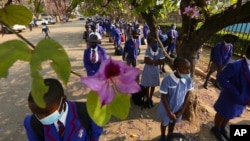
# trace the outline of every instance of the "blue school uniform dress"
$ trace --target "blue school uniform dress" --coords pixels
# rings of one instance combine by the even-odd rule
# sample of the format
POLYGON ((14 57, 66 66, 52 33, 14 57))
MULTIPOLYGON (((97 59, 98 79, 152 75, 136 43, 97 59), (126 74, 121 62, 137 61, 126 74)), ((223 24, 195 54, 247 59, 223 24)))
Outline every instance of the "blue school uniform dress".
MULTIPOLYGON (((76 106, 74 102, 67 101, 66 108, 65 112, 64 113, 60 119, 64 124, 65 128, 65 131, 63 137, 60 136, 57 128, 56 123, 49 125, 45 125, 43 126, 44 130, 44 141, 98 141, 101 134, 103 130, 103 128, 96 125, 91 119, 90 123, 91 131, 91 137, 92 135, 91 139, 86 131, 86 130, 82 125, 78 115, 77 116, 77 111, 76 106)), ((39 141, 40 139, 37 135, 32 129, 31 124, 31 119, 32 115, 29 115, 25 117, 24 121, 24 125, 27 135, 28 141, 39 141)))
MULTIPOLYGON (((142 72, 141 81, 141 85, 144 86, 150 87, 153 86, 159 86, 160 84, 160 78, 159 65, 157 65, 145 64, 142 72)), ((163 60, 165 57, 161 48, 158 48, 156 52, 153 52, 150 46, 148 46, 145 53, 145 57, 151 58, 149 59, 152 60, 163 60)))
POLYGON ((217 77, 217 80, 219 84, 222 89, 219 96, 218 100, 215 102, 214 107, 215 111, 219 113, 223 118, 230 119, 240 116, 244 110, 247 104, 250 100, 250 61, 245 58, 244 58, 228 64, 217 77))
MULTIPOLYGON (((171 111, 174 113, 178 111, 182 108, 187 92, 192 90, 193 89, 193 85, 192 80, 191 78, 186 79, 182 78, 181 79, 176 77, 174 73, 171 73, 171 74, 167 76, 163 79, 161 84, 160 87, 160 93, 162 94, 166 94, 168 98, 167 100, 169 104, 171 111)), ((166 110, 163 104, 162 100, 161 100, 158 106, 157 113, 158 116, 161 120, 162 121, 164 126, 166 126, 172 121, 166 112, 166 110)), ((177 122, 181 121, 182 116, 181 116, 175 121, 177 122)))
POLYGON ((84 67, 86 68, 87 76, 91 76, 95 74, 98 70, 100 66, 102 61, 107 59, 106 52, 104 48, 103 48, 98 44, 96 48, 93 50, 95 50, 96 56, 96 58, 94 62, 93 61, 91 57, 92 57, 93 49, 91 48, 89 48, 85 49, 84 53, 83 58, 84 67))

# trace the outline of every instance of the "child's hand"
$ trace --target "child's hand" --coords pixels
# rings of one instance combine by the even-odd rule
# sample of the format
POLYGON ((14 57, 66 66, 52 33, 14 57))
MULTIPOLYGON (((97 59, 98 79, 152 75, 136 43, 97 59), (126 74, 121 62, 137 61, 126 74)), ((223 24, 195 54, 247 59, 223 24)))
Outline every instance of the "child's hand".
POLYGON ((177 119, 175 114, 171 112, 169 115, 169 116, 172 120, 176 120, 177 119))
POLYGON ((177 119, 178 118, 182 115, 181 110, 180 109, 179 112, 178 110, 175 114, 177 119))

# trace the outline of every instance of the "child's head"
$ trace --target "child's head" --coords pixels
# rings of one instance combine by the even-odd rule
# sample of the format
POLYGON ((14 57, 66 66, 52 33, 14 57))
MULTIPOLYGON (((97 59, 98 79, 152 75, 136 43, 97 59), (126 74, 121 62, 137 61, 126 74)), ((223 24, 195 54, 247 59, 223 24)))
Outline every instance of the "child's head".
POLYGON ((44 94, 44 97, 43 97, 46 104, 46 106, 45 108, 41 108, 35 103, 31 93, 29 94, 28 99, 28 105, 33 114, 35 114, 38 119, 39 120, 43 123, 41 124, 51 124, 58 120, 59 119, 61 114, 62 114, 62 109, 66 108, 64 102, 65 104, 66 97, 64 94, 63 88, 61 84, 58 80, 50 78, 49 79, 45 79, 44 82, 48 89, 47 93, 44 94))
POLYGON ((156 37, 154 37, 149 33, 148 37, 147 38, 147 42, 150 46, 151 48, 154 52, 157 51, 158 47, 159 48, 158 42, 156 37))
POLYGON ((181 57, 177 57, 174 61, 173 68, 174 66, 174 70, 176 70, 177 74, 176 72, 177 77, 182 78, 186 78, 190 77, 190 66, 191 66, 189 61, 186 59, 181 57))
POLYGON ((134 39, 138 39, 140 35, 140 30, 138 29, 136 29, 132 31, 132 35, 134 39))

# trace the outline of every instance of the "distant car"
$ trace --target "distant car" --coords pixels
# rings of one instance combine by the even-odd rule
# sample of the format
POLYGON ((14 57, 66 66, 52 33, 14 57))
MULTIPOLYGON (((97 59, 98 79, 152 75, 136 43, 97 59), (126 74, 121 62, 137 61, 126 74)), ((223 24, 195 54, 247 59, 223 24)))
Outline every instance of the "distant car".
POLYGON ((84 16, 79 16, 79 18, 77 19, 81 20, 85 20, 84 16))
POLYGON ((24 30, 26 30, 26 26, 24 25, 15 24, 12 29, 15 31, 22 32, 24 30))
POLYGON ((56 19, 54 18, 45 18, 42 20, 44 20, 46 24, 55 24, 56 23, 56 19))
POLYGON ((42 19, 36 19, 36 22, 35 22, 37 26, 42 25, 42 23, 46 23, 47 25, 49 23, 48 20, 42 19))
POLYGON ((49 18, 48 21, 49 24, 55 24, 56 23, 56 19, 54 18, 49 18))

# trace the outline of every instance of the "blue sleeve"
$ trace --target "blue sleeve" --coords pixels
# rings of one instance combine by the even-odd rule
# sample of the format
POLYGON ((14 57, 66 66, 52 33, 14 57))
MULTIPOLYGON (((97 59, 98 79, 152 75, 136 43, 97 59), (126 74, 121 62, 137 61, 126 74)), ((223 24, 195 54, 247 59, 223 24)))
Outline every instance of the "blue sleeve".
POLYGON ((103 55, 103 60, 106 60, 107 58, 107 54, 105 49, 103 48, 102 47, 103 55))
MULTIPOLYGON (((241 94, 240 89, 241 88, 237 88, 237 84, 234 83, 240 83, 236 80, 241 78, 237 78, 236 79, 236 75, 240 73, 238 72, 237 71, 235 67, 242 67, 240 66, 236 66, 234 67, 232 63, 230 63, 223 69, 221 73, 218 74, 217 79, 217 80, 219 84, 222 89, 222 91, 227 93, 226 96, 231 97, 229 98, 233 100, 237 103, 245 106, 249 99, 249 97, 243 94, 241 94)), ((237 76, 237 77, 241 77, 242 76, 237 76)))
POLYGON ((169 80, 169 77, 171 76, 166 76, 162 81, 160 87, 160 93, 167 94, 168 93, 168 89, 169 83, 168 84, 169 80))
POLYGON ((84 51, 83 60, 84 66, 87 72, 87 76, 88 75, 91 73, 92 69, 90 65, 87 57, 88 57, 87 51, 88 52, 87 50, 84 51))
POLYGON ((92 133, 92 137, 91 141, 98 141, 100 136, 101 136, 101 135, 103 131, 103 127, 99 126, 98 125, 94 123, 95 122, 91 120, 90 124, 91 124, 92 133))
POLYGON ((29 141, 39 141, 40 139, 32 129, 31 124, 31 117, 33 116, 30 115, 28 116, 26 116, 24 120, 24 125, 26 133, 27 139, 29 141))

